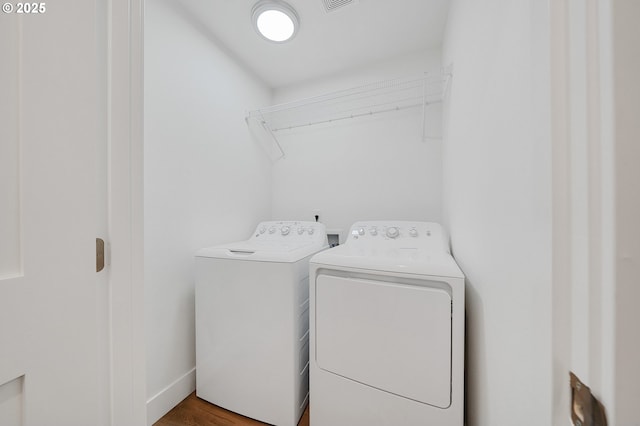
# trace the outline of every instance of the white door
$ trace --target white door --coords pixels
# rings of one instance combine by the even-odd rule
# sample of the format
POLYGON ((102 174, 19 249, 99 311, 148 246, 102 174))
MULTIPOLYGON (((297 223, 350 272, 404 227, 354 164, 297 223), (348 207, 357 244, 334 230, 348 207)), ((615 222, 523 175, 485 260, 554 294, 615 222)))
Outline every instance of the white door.
POLYGON ((105 180, 97 175, 105 170, 106 89, 105 46, 106 22, 102 2, 69 0, 22 4, 8 0, 0 13, 0 423, 4 426, 24 425, 39 426, 91 426, 107 424, 106 389, 106 327, 104 291, 100 287, 106 280, 96 273, 95 246, 97 231, 104 228, 105 189, 100 189, 105 180))

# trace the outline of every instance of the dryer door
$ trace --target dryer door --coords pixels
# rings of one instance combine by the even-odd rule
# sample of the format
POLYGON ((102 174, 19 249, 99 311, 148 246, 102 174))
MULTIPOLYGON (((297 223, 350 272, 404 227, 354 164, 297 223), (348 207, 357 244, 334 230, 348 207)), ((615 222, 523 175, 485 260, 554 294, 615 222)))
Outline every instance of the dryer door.
POLYGON ((419 285, 382 281, 376 279, 347 277, 320 274, 316 278, 315 312, 316 336, 316 362, 321 369, 374 388, 437 407, 446 408, 451 405, 451 301, 450 290, 446 283, 433 281, 420 281, 419 285))

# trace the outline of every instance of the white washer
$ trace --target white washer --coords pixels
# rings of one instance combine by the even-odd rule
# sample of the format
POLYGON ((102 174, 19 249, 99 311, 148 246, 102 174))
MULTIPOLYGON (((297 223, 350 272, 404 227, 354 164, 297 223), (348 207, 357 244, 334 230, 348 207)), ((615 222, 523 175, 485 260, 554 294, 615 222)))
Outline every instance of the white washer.
POLYGON ((309 260, 312 255, 328 247, 325 226, 320 222, 261 222, 249 240, 200 250, 196 255, 196 391, 197 396, 219 406, 266 423, 282 426, 296 426, 308 401, 308 361, 309 357, 308 334, 308 321, 309 260))
POLYGON ((366 426, 413 425, 463 426, 464 409, 464 276, 448 250, 448 241, 440 224, 423 222, 378 221, 356 223, 351 228, 345 244, 319 253, 312 258, 310 264, 311 289, 310 296, 311 333, 310 426, 366 426))

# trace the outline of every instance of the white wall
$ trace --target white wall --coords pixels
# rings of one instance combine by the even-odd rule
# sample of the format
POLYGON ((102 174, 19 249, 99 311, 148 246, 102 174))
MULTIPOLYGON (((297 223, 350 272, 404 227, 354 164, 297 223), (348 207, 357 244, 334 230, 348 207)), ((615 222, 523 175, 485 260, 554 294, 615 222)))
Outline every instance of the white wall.
POLYGON ((453 63, 453 78, 445 109, 445 136, 443 144, 444 172, 444 213, 450 229, 453 253, 467 277, 467 425, 472 426, 497 426, 501 425, 538 426, 551 424, 552 389, 551 380, 551 149, 549 129, 549 53, 547 4, 536 0, 488 1, 452 0, 443 50, 443 64, 453 63))
POLYGON ((640 73, 640 50, 637 43, 640 37, 637 19, 640 14, 640 3, 633 0, 613 0, 613 9, 614 89, 616 116, 615 120, 616 192, 616 251, 615 266, 617 279, 615 297, 616 314, 615 323, 616 334, 615 375, 615 407, 610 407, 610 411, 614 412, 615 425, 629 426, 638 424, 638 402, 640 398, 640 338, 638 301, 640 301, 640 289, 638 276, 640 272, 640 226, 637 221, 640 216, 640 200, 639 193, 640 171, 637 166, 640 159, 640 120, 640 85, 637 80, 640 73))
POLYGON ((193 390, 195 358, 193 254, 202 247, 246 238, 256 224, 271 215, 271 163, 264 151, 249 135, 244 119, 244 110, 270 104, 270 90, 239 66, 221 49, 212 35, 205 32, 196 15, 192 16, 175 1, 147 0, 146 5, 145 34, 145 274, 148 419, 150 424, 193 390))
MULTIPOLYGON (((273 218, 313 220, 314 212, 320 211, 320 220, 330 229, 342 229, 345 233, 354 221, 361 220, 388 219, 441 221, 441 141, 437 139, 422 141, 422 109, 418 107, 404 111, 379 114, 369 118, 352 119, 326 125, 318 125, 278 134, 286 157, 275 162, 273 169, 273 218)), ((440 71, 440 50, 418 52, 365 68, 353 70, 320 80, 276 90, 273 95, 276 104, 302 99, 387 79, 410 76, 420 76, 427 71, 440 71)), ((427 125, 427 136, 441 135, 439 106, 430 107, 427 125)))

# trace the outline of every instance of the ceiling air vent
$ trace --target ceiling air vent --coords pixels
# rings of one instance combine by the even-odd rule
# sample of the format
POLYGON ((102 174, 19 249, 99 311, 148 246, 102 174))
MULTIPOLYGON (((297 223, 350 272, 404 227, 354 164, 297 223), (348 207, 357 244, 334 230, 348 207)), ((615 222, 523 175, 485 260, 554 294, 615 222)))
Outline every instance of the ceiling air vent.
POLYGON ((358 1, 356 0, 323 0, 323 2, 325 9, 327 13, 330 12, 334 11, 339 8, 347 5, 356 3, 358 1))

